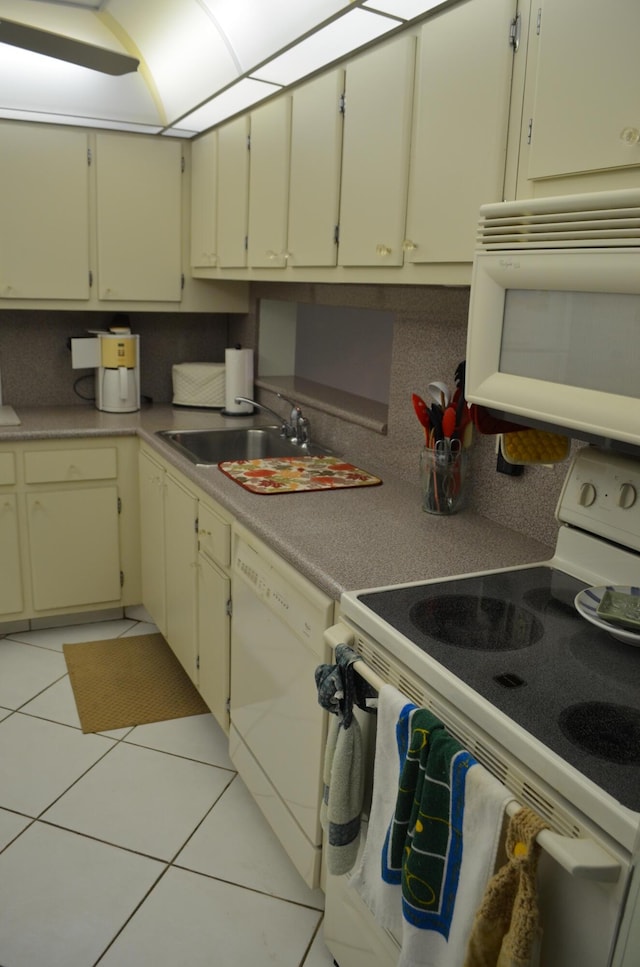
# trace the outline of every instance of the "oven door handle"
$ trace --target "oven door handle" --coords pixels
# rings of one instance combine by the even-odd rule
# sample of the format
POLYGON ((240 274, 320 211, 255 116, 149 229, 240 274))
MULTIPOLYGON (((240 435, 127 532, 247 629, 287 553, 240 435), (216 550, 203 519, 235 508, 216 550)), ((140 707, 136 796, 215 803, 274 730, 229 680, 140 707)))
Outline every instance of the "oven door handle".
MULTIPOLYGON (((618 881, 621 873, 621 864, 610 854, 592 839, 567 836, 545 828, 538 835, 536 839, 539 846, 564 869, 573 876, 591 881, 613 883, 618 881)), ((518 801, 512 800, 507 806, 506 811, 509 816, 513 816, 522 806, 518 801)))

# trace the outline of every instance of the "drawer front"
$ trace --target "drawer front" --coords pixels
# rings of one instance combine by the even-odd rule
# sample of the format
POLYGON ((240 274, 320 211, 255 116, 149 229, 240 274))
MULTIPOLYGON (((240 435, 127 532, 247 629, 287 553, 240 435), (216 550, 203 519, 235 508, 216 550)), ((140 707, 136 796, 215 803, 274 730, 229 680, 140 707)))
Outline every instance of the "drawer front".
POLYGON ((92 449, 77 449, 25 452, 25 479, 27 483, 68 482, 104 479, 115 479, 117 475, 117 452, 115 448, 96 448, 92 449))
POLYGON ((200 502, 198 514, 199 518, 199 524, 198 533, 201 552, 222 566, 229 566, 231 558, 231 526, 216 514, 205 504, 200 502))
POLYGON ((14 454, 10 452, 11 453, 0 453, 0 485, 7 485, 14 484, 16 479, 15 474, 15 461, 14 454))

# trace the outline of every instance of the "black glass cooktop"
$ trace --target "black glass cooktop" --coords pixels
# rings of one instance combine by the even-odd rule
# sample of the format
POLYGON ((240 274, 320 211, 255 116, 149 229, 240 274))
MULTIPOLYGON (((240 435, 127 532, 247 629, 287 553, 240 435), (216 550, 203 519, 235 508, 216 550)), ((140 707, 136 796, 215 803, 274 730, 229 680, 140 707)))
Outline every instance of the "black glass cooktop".
POLYGON ((357 595, 363 604, 565 760, 630 809, 640 810, 640 648, 621 642, 587 622, 575 609, 574 598, 586 585, 565 573, 546 567, 534 567, 357 595))

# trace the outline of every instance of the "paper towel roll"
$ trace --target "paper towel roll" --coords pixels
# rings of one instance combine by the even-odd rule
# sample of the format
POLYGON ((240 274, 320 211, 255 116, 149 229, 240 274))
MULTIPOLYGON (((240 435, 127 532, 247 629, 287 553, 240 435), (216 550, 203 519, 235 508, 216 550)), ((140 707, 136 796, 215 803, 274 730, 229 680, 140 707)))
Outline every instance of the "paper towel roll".
POLYGON ((253 398, 253 349, 225 349, 225 412, 231 414, 249 414, 253 412, 253 407, 249 404, 234 402, 237 396, 253 398))

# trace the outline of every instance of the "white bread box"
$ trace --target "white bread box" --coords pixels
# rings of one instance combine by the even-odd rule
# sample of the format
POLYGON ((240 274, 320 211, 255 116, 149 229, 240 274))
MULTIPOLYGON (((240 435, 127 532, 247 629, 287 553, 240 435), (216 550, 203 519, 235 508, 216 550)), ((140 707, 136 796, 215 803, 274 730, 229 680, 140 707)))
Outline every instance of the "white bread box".
POLYGON ((172 370, 173 394, 173 404, 183 406, 221 408, 225 407, 225 363, 187 362, 173 365, 172 370))

